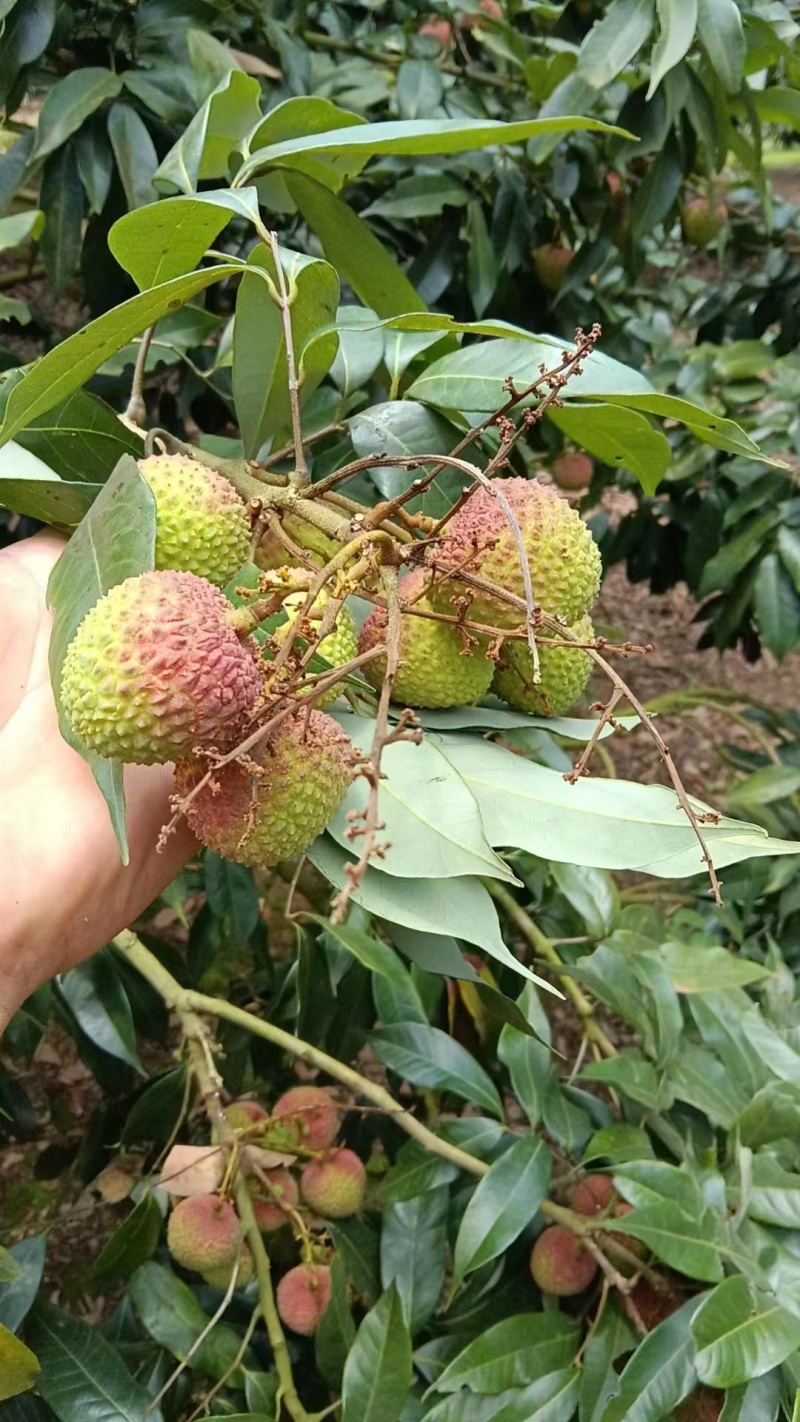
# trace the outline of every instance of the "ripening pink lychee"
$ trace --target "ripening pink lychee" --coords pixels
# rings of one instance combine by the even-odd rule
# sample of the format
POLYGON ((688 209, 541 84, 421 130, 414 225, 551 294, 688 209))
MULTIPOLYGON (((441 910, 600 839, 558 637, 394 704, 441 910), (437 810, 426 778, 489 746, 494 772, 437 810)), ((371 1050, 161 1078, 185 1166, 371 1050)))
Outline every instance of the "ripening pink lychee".
POLYGON ((172 1257, 183 1267, 203 1273, 227 1267, 230 1273, 242 1242, 241 1226, 235 1210, 229 1202, 214 1194, 207 1194, 188 1197, 179 1201, 170 1215, 167 1228, 167 1246, 172 1257))
POLYGON ((318 1214, 324 1218, 336 1219, 345 1218, 358 1212, 363 1204, 366 1182, 366 1173, 363 1163, 354 1152, 343 1146, 332 1150, 319 1160, 310 1161, 304 1168, 301 1178, 301 1192, 306 1203, 318 1214))
POLYGON ((269 1136, 271 1144, 289 1151, 296 1147, 303 1147, 310 1150, 325 1150, 335 1142, 339 1127, 339 1109, 328 1090, 312 1085, 291 1088, 281 1095, 272 1109, 273 1123, 270 1128, 269 1136))
POLYGON ((278 1311, 282 1320, 292 1331, 305 1336, 313 1336, 330 1302, 331 1282, 330 1270, 327 1266, 301 1264, 288 1271, 279 1282, 276 1293, 278 1311))

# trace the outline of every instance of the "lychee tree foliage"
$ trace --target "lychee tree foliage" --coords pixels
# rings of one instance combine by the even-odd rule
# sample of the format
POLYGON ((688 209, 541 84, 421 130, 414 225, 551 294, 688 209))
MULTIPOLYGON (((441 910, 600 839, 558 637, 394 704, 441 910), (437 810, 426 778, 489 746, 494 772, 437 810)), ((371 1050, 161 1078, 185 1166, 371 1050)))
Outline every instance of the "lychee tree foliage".
MULTIPOLYGON (((600 565, 588 528, 553 487, 536 479, 530 439, 547 420, 655 486, 670 454, 658 420, 681 420, 700 442, 764 457, 736 423, 652 389, 644 377, 606 356, 596 327, 567 344, 497 321, 463 322, 421 310, 405 273, 377 244, 362 251, 363 278, 394 310, 342 300, 336 262, 282 246, 270 225, 269 199, 283 183, 332 192, 348 167, 392 155, 459 154, 593 126, 588 120, 350 125, 326 105, 327 127, 280 140, 260 122, 218 189, 169 198, 122 218, 109 244, 141 291, 4 382, 4 502, 72 534, 51 581, 53 685, 65 734, 90 763, 126 857, 123 762, 177 759, 176 806, 208 845, 139 924, 26 1004, 6 1035, 11 1056, 30 1055, 52 1010, 107 1092, 77 1166, 88 1181, 120 1152, 131 1183, 120 1221, 63 1306, 38 1297, 47 1237, 30 1232, 1 1257, 2 1382, 13 1416, 194 1418, 519 1419, 792 1418, 800 1379, 796 1230, 800 1224, 800 1067, 791 984, 776 941, 759 933, 736 955, 731 910, 695 911, 725 866, 766 857, 778 877, 800 846, 689 799, 659 730, 624 683, 620 648, 588 626, 600 565), (227 340, 236 431, 225 444, 142 427, 146 334, 220 282, 236 307, 227 340), (544 694, 555 654, 593 664, 601 689, 600 716, 527 714, 453 670, 451 705, 441 704, 441 638, 449 630, 466 665, 511 656, 527 694, 544 694), (659 747, 672 789, 585 773, 637 717, 659 747), (141 357, 124 420, 82 386, 131 340, 141 357), (148 1076, 137 1038, 169 1041, 175 1058, 148 1076), (248 557, 222 583, 244 509, 249 523, 248 557), (99 1326, 85 1322, 87 1294, 121 1298, 99 1326), (294 948, 266 938, 283 911, 296 928, 294 948), (356 651, 341 634, 349 615, 363 624, 356 651), (399 698, 404 668, 414 663, 413 696, 399 698), (613 870, 646 876, 620 888, 613 870)), ((4 1079, 4 1112, 25 1135, 25 1099, 4 1079)), ((197 130, 201 166, 219 151, 210 121, 197 130)))

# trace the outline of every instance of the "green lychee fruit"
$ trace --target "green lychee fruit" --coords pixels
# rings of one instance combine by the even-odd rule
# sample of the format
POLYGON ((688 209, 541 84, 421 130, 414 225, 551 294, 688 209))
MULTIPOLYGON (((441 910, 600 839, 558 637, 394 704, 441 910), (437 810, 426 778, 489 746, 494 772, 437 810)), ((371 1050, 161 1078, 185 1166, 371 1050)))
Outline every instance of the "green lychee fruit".
POLYGON ((574 1185, 569 1193, 569 1203, 574 1210, 586 1216, 595 1216, 607 1210, 618 1199, 612 1176, 598 1173, 589 1175, 574 1185))
POLYGON ((715 202, 713 208, 706 197, 690 198, 684 205, 681 214, 682 229, 685 239, 700 248, 709 245, 722 229, 727 221, 728 212, 726 204, 720 200, 715 202))
MULTIPOLYGON (((202 1271, 202 1275, 206 1283, 226 1292, 230 1284, 234 1263, 233 1259, 230 1263, 202 1271)), ((235 1288, 242 1288, 249 1282, 253 1275, 254 1265, 251 1253, 246 1243, 242 1249, 236 1269, 235 1288)))
POLYGON ((554 479, 560 488, 569 491, 583 490, 590 484, 594 467, 591 459, 584 453, 576 451, 565 452, 555 459, 552 470, 554 479))
POLYGON ((67 650, 62 670, 61 693, 62 705, 75 733, 92 752, 114 759, 146 765, 184 758, 198 747, 225 749, 234 744, 248 722, 263 683, 254 644, 240 640, 229 620, 233 610, 220 592, 205 580, 188 572, 158 571, 127 579, 110 590, 85 616, 67 650))
MULTIPOLYGON (((494 667, 484 653, 488 644, 485 640, 467 650, 461 633, 453 626, 418 616, 409 612, 402 615, 400 641, 400 665, 393 685, 392 700, 405 705, 432 708, 466 705, 480 700, 488 690, 491 683, 494 667)), ((386 640, 387 612, 376 606, 364 621, 359 638, 359 652, 363 652, 386 640)), ((397 590, 402 598, 412 601, 420 610, 431 611, 432 607, 427 597, 416 596, 429 579, 424 569, 417 569, 400 579, 397 590)), ((363 674, 377 690, 381 686, 386 670, 386 656, 381 656, 363 666, 363 674)), ((440 609, 452 614, 452 608, 440 609)))
POLYGON ((354 1152, 344 1146, 332 1150, 321 1159, 310 1161, 303 1170, 300 1185, 302 1196, 311 1209, 324 1218, 337 1219, 348 1217, 358 1212, 363 1204, 366 1182, 366 1173, 363 1163, 354 1152))
POLYGON ((242 1100, 234 1102, 226 1108, 226 1114, 229 1125, 235 1130, 250 1130, 267 1119, 267 1113, 257 1102, 249 1100, 242 1100))
MULTIPOLYGON (((315 651, 334 667, 343 666, 358 655, 358 640, 352 614, 347 606, 343 605, 338 613, 333 631, 316 646, 315 651)), ((287 622, 279 626, 273 635, 279 645, 286 639, 290 628, 294 627, 299 613, 307 600, 304 592, 291 593, 284 601, 283 607, 287 614, 287 622)), ((331 598, 327 589, 322 589, 304 620, 308 625, 312 635, 318 631, 325 607, 331 598)), ((336 685, 327 692, 313 698, 313 704, 321 709, 335 701, 341 693, 341 685, 336 685)), ((299 634, 293 639, 293 647, 304 652, 310 643, 299 634)))
POLYGON ((228 1268, 228 1278, 242 1243, 242 1231, 235 1210, 229 1202, 214 1194, 204 1194, 185 1198, 179 1201, 170 1215, 167 1228, 167 1246, 172 1257, 183 1267, 206 1274, 208 1270, 228 1268))
POLYGON ((531 1255, 530 1265, 533 1279, 542 1292, 560 1297, 569 1297, 582 1293, 591 1283, 597 1271, 597 1263, 578 1238, 566 1226, 554 1225, 546 1228, 537 1239, 531 1255))
POLYGON ((326 1311, 330 1300, 331 1286, 330 1269, 324 1265, 300 1264, 288 1271, 279 1282, 276 1293, 278 1312, 284 1324, 294 1332, 306 1336, 313 1335, 326 1311))
MULTIPOLYGON (((305 552, 315 565, 322 567, 339 551, 341 545, 301 517, 285 512, 281 516, 281 526, 290 539, 305 552)), ((275 571, 285 566, 290 552, 271 527, 268 527, 262 536, 260 544, 254 555, 254 561, 262 571, 275 571)))
MULTIPOLYGON (((325 827, 340 804, 352 776, 352 747, 338 725, 326 714, 313 709, 300 711, 280 723, 268 739, 249 753, 257 759, 257 774, 253 763, 230 762, 217 771, 187 807, 186 816, 193 831, 204 844, 225 857, 245 864, 268 868, 304 852, 325 827)), ((181 798, 190 794, 207 773, 207 762, 191 759, 175 766, 176 791, 181 798)))
POLYGON ((291 1208, 295 1208, 299 1200, 298 1186, 294 1176, 283 1166, 262 1172, 265 1180, 257 1179, 251 1186, 253 1209, 259 1229, 264 1233, 270 1233, 279 1229, 289 1221, 290 1216, 282 1206, 282 1201, 291 1208))
POLYGON ((247 559, 251 533, 249 515, 245 504, 230 481, 216 471, 184 455, 154 455, 139 461, 139 469, 156 499, 156 521, 155 569, 192 572, 219 586, 228 582, 247 559))
POLYGON ((333 1145, 339 1130, 339 1109, 328 1091, 313 1085, 293 1087, 281 1095, 272 1110, 273 1121, 269 1131, 269 1145, 290 1151, 297 1147, 313 1150, 323 1150, 333 1145))
MULTIPOLYGON (((543 716, 561 716, 571 709, 584 691, 591 675, 593 664, 587 653, 579 648, 539 646, 541 682, 534 684, 532 655, 524 642, 505 643, 492 683, 492 690, 514 709, 543 716)), ((586 616, 569 630, 584 643, 594 639, 594 630, 590 619, 586 616)), ((547 632, 548 636, 557 637, 557 633, 547 632)))
MULTIPOLYGON (((563 617, 569 625, 588 613, 598 594, 601 570, 600 550, 579 514, 552 488, 533 480, 518 477, 493 480, 493 487, 504 494, 519 527, 527 555, 535 601, 549 614, 563 617)), ((436 608, 452 611, 452 599, 472 598, 467 617, 485 625, 510 629, 524 622, 524 612, 443 574, 462 569, 524 599, 523 575, 515 538, 497 499, 481 485, 449 522, 441 539, 429 547, 425 560, 439 575, 430 595, 436 608)))
POLYGON ((562 286, 566 271, 574 255, 573 249, 555 244, 545 244, 533 250, 532 255, 535 273, 542 287, 551 294, 557 292, 562 286))

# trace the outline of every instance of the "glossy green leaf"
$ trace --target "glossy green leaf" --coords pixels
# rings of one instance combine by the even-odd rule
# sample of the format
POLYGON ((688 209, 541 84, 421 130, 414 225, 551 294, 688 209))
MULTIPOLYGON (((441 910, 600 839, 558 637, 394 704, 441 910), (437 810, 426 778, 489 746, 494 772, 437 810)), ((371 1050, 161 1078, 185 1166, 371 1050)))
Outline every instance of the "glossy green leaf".
POLYGON ((459 1168, 453 1163, 432 1154, 413 1139, 402 1146, 389 1173, 382 1184, 381 1199, 390 1205, 410 1201, 441 1185, 451 1184, 459 1176, 459 1168))
POLYGON ((499 1039, 498 1050, 499 1059, 508 1069, 515 1095, 526 1114, 531 1126, 537 1126, 542 1116, 546 1092, 553 1075, 553 1061, 550 1049, 550 1025, 533 985, 526 984, 517 1004, 539 1039, 535 1042, 510 1026, 504 1028, 499 1039))
POLYGON ((15 441, 9 441, 0 451, 0 506, 59 527, 75 527, 88 511, 102 486, 97 484, 68 482, 60 480, 49 467, 15 441))
POLYGON ((260 921, 260 901, 251 870, 245 866, 231 862, 210 851, 205 857, 205 883, 209 907, 222 926, 225 940, 230 949, 236 952, 244 951, 252 934, 260 921))
POLYGON ((94 956, 58 978, 60 992, 81 1031, 94 1046, 117 1058, 139 1073, 145 1075, 136 1053, 136 1040, 129 1000, 113 960, 107 951, 94 956))
POLYGON ((762 1154, 754 1158, 747 1196, 747 1213, 752 1219, 786 1229, 800 1229, 800 1175, 783 1168, 778 1161, 762 1154))
POLYGON ((654 1329, 638 1347, 621 1374, 618 1395, 608 1403, 601 1415, 600 1422, 661 1422, 672 1414, 673 1410, 694 1388, 697 1378, 693 1360, 695 1347, 690 1328, 691 1320, 702 1300, 693 1297, 654 1329))
POLYGON ((89 498, 93 500, 97 487, 105 483, 123 453, 138 457, 143 453, 142 439, 125 427, 111 408, 98 398, 84 391, 75 391, 65 401, 32 420, 16 435, 16 444, 34 455, 66 482, 85 482, 89 487, 89 498))
POLYGON ((706 1217, 699 1221, 690 1220, 676 1204, 665 1200, 658 1204, 637 1208, 625 1218, 625 1232, 644 1242, 658 1258, 680 1272, 699 1280, 713 1282, 720 1280, 723 1274, 719 1245, 713 1239, 713 1226, 706 1217))
POLYGON ((698 0, 656 0, 659 32, 651 60, 651 71, 647 97, 651 97, 666 74, 676 66, 686 55, 693 41, 698 21, 698 0))
POLYGON ((736 94, 741 88, 746 47, 741 12, 735 0, 698 0, 698 22, 699 36, 713 69, 727 94, 736 94))
POLYGON ((133 209, 152 203, 154 194, 152 178, 158 164, 157 153, 148 129, 134 108, 127 104, 117 103, 112 105, 108 119, 108 133, 129 208, 133 209))
POLYGON ((688 1171, 658 1160, 634 1160, 619 1164, 614 1173, 615 1182, 624 1199, 635 1206, 657 1205, 663 1199, 671 1201, 690 1219, 699 1220, 704 1213, 704 1203, 700 1187, 696 1180, 688 1171))
POLYGON ((636 475, 645 493, 653 494, 671 463, 671 448, 665 436, 653 428, 646 418, 635 411, 616 406, 582 403, 571 406, 566 404, 550 413, 550 420, 573 441, 610 466, 629 470, 636 475))
POLYGON ((800 89, 775 86, 753 91, 752 100, 759 116, 763 121, 782 125, 796 132, 800 130, 800 89))
POLYGON ((258 202, 255 188, 244 188, 237 191, 224 189, 170 198, 126 214, 113 225, 109 234, 109 247, 119 262, 132 276, 142 290, 157 285, 193 269, 232 217, 239 215, 251 220, 258 215, 258 202))
POLYGON ((321 1374, 331 1388, 340 1390, 344 1366, 355 1336, 355 1329, 348 1297, 347 1271, 343 1257, 336 1253, 331 1262, 331 1292, 329 1305, 317 1329, 314 1340, 316 1362, 321 1374))
MULTIPOLYGON (((150 1261, 141 1265, 132 1276, 129 1285, 130 1298, 145 1331, 178 1359, 187 1358, 198 1337, 208 1326, 209 1316, 200 1305, 191 1290, 163 1265, 150 1261)), ((238 1356, 241 1340, 238 1331, 229 1325, 217 1322, 191 1356, 189 1366, 197 1372, 219 1378, 226 1374, 238 1356)))
POLYGON ((502 1114, 500 1099, 491 1080, 468 1051, 440 1029, 413 1023, 393 1024, 370 1035, 373 1048, 381 1061, 399 1075, 417 1085, 440 1091, 448 1091, 474 1103, 496 1117, 502 1114))
POLYGON ((598 1422, 607 1402, 617 1390, 617 1372, 614 1365, 619 1356, 632 1350, 639 1340, 630 1322, 620 1309, 612 1305, 606 1308, 596 1330, 588 1342, 584 1353, 580 1387, 579 1422, 598 1422))
POLYGON ((160 191, 193 194, 200 181, 227 176, 230 154, 260 119, 260 86, 257 79, 233 67, 222 79, 193 118, 177 142, 162 161, 153 177, 154 186, 160 191))
POLYGON ((342 1388, 342 1422, 398 1422, 409 1391, 412 1371, 411 1342, 399 1293, 393 1284, 362 1321, 345 1365, 342 1388))
POLYGON ((520 1139, 492 1165, 487 1176, 480 1181, 462 1219, 455 1245, 454 1262, 455 1283, 461 1282, 467 1274, 501 1254, 535 1218, 540 1205, 546 1194, 552 1169, 552 1157, 543 1140, 531 1132, 520 1139))
POLYGON ((759 632, 770 651, 781 661, 795 645, 800 637, 800 600, 792 582, 777 553, 768 553, 759 563, 754 592, 754 609, 759 632))
POLYGON ((152 1194, 145 1193, 128 1216, 106 1240, 92 1267, 90 1282, 96 1290, 106 1287, 112 1281, 129 1278, 134 1271, 154 1254, 160 1238, 163 1222, 162 1212, 152 1194))
POLYGON ((34 1386, 40 1369, 40 1365, 34 1353, 19 1339, 0 1323, 0 1401, 12 1398, 34 1386))
POLYGON ((650 35, 654 16, 653 0, 614 0, 600 19, 595 22, 582 44, 578 60, 578 77, 596 90, 603 89, 612 82, 636 55, 650 35))
POLYGON ((19 246, 29 237, 36 239, 41 232, 44 222, 44 215, 38 208, 13 214, 9 216, 0 218, 0 251, 19 246))
POLYGON ((37 1380, 37 1389, 62 1422, 134 1422, 162 1422, 161 1409, 152 1405, 152 1397, 141 1383, 133 1378, 116 1349, 105 1339, 97 1328, 40 1302, 29 1319, 27 1333, 28 1341, 37 1354, 42 1370, 37 1380))
POLYGON ((402 1007, 402 1020, 416 1021, 427 1025, 427 1015, 411 976, 394 950, 376 937, 345 925, 335 925, 313 914, 316 921, 369 971, 381 977, 389 988, 391 999, 402 1007))
POLYGON ((785 1082, 771 1081, 757 1092, 742 1112, 736 1124, 742 1144, 756 1150, 760 1146, 782 1138, 794 1138, 800 1130, 800 1088, 785 1082))
POLYGON ((382 1288, 387 1289, 394 1284, 399 1294, 410 1333, 414 1337, 433 1315, 441 1295, 445 1279, 448 1250, 447 1228, 449 1199, 449 1190, 445 1184, 428 1190, 412 1199, 391 1204, 384 1212, 381 1231, 380 1260, 382 1288))
POLYGON ((26 1317, 37 1296, 44 1267, 46 1251, 46 1239, 44 1235, 32 1235, 11 1246, 7 1253, 8 1263, 15 1271, 11 1277, 5 1277, 0 1284, 0 1324, 11 1333, 16 1333, 26 1317))
POLYGON ((681 993, 691 993, 745 986, 750 983, 762 981, 770 976, 770 970, 751 960, 736 956, 731 952, 714 943, 695 944, 678 941, 664 943, 658 951, 658 957, 675 988, 681 993))
POLYGON ((518 1314, 497 1323, 469 1343, 445 1369, 434 1385, 436 1392, 457 1392, 465 1388, 475 1393, 494 1396, 512 1388, 522 1387, 542 1376, 568 1366, 573 1360, 580 1338, 578 1325, 564 1314, 539 1312, 518 1314))
POLYGON ((48 92, 40 116, 34 157, 40 159, 53 152, 65 142, 101 104, 119 94, 122 87, 122 78, 108 69, 96 67, 77 68, 57 82, 48 92))
POLYGON ((693 1317, 691 1327, 697 1348, 695 1364, 700 1380, 711 1387, 728 1388, 748 1383, 778 1366, 800 1346, 800 1318, 781 1307, 774 1295, 767 1295, 752 1289, 744 1277, 738 1273, 725 1280, 704 1301, 693 1317))
POLYGON ((80 257, 85 203, 84 190, 79 175, 74 144, 68 144, 47 159, 41 186, 40 202, 45 215, 45 223, 39 247, 54 297, 59 297, 76 272, 80 257))

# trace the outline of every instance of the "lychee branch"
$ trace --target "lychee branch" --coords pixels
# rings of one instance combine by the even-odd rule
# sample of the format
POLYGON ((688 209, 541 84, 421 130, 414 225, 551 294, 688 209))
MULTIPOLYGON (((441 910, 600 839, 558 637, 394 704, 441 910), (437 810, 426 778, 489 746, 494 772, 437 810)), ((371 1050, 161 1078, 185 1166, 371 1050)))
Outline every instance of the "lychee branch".
POLYGON ((259 220, 255 225, 262 239, 267 243, 274 259, 284 337, 285 354, 294 450, 294 469, 289 477, 291 488, 298 489, 306 487, 311 481, 305 453, 300 413, 299 388, 291 315, 291 301, 281 260, 277 233, 268 231, 259 220))

